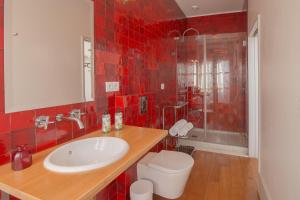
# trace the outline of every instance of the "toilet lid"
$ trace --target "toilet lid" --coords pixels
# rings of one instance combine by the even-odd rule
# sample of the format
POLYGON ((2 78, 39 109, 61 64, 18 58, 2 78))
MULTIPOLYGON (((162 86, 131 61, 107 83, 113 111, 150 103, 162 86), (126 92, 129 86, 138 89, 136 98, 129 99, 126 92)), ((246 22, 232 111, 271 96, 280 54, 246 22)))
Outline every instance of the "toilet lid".
POLYGON ((169 173, 177 173, 190 168, 193 166, 194 162, 193 158, 191 156, 181 152, 169 151, 167 151, 163 150, 154 157, 148 164, 150 167, 169 173))

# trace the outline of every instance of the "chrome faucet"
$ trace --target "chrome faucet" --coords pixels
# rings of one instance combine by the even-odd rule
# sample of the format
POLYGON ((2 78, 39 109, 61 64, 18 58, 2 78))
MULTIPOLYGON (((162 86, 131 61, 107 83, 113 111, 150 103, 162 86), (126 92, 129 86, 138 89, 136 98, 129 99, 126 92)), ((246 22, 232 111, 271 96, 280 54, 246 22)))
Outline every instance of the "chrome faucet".
POLYGON ((58 114, 56 117, 56 120, 59 121, 65 120, 74 121, 76 122, 79 128, 80 129, 84 129, 84 125, 81 119, 81 115, 84 113, 81 113, 80 109, 75 109, 70 112, 70 116, 67 117, 62 114, 58 114))
POLYGON ((50 121, 50 117, 48 116, 40 116, 36 118, 35 121, 35 126, 38 128, 42 128, 46 130, 48 129, 48 125, 50 124, 54 124, 56 122, 50 121))

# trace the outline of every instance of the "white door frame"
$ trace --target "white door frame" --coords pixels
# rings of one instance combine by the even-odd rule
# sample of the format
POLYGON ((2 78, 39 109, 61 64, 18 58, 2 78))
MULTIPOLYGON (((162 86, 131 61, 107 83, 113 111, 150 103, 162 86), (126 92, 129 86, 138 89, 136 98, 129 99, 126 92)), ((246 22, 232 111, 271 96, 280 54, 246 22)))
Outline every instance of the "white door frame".
POLYGON ((248 118, 248 122, 249 156, 254 157, 259 159, 260 141, 260 95, 260 51, 260 15, 258 15, 256 20, 250 32, 248 40, 248 118))

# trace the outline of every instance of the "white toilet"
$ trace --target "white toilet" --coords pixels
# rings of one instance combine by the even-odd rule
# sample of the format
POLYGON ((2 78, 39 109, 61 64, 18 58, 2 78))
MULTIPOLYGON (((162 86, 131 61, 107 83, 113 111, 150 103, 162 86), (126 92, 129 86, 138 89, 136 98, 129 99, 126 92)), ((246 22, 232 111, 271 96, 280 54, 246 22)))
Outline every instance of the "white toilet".
POLYGON ((191 156, 181 152, 167 151, 164 150, 159 153, 148 153, 144 158, 140 160, 137 166, 137 171, 138 179, 144 179, 149 180, 153 183, 154 189, 154 194, 170 199, 175 199, 180 197, 183 193, 192 168, 194 164, 194 160, 191 156))

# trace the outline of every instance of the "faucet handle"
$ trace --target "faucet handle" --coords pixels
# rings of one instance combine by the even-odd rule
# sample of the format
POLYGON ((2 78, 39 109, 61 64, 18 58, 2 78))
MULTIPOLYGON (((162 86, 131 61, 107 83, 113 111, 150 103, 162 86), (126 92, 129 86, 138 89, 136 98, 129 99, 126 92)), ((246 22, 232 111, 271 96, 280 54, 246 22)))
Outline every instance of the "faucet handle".
POLYGON ((80 109, 74 109, 70 112, 70 116, 72 117, 76 117, 74 118, 80 119, 81 117, 81 115, 85 114, 83 113, 82 113, 80 109))
POLYGON ((56 121, 60 122, 61 121, 63 120, 64 114, 57 114, 56 117, 56 121))
POLYGON ((35 121, 35 126, 38 128, 44 128, 46 130, 48 129, 48 125, 50 124, 54 124, 56 122, 50 121, 49 122, 50 118, 49 116, 40 116, 36 118, 35 121))

